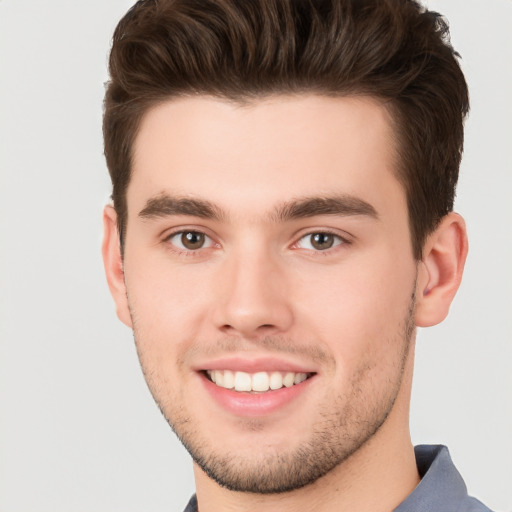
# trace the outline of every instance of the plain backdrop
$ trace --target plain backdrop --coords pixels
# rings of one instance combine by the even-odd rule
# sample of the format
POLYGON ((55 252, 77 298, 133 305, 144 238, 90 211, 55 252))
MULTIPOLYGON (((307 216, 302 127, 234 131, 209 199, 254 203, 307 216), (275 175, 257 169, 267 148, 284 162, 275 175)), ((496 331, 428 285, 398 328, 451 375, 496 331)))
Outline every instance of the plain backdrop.
MULTIPOLYGON (((107 55, 114 26, 132 2, 128 0, 0 0, 0 505, 0 512, 134 512, 181 511, 194 489, 190 460, 154 405, 139 369, 130 331, 117 320, 105 281, 100 256, 102 206, 108 200, 110 186, 102 152, 101 119, 107 55)), ((465 278, 448 319, 442 325, 419 332, 411 422, 414 443, 447 443, 471 493, 498 511, 512 512, 512 33, 512 2, 508 0, 439 0, 428 4, 446 15, 469 82, 472 104, 456 209, 466 217, 470 236, 470 251, 465 278)))

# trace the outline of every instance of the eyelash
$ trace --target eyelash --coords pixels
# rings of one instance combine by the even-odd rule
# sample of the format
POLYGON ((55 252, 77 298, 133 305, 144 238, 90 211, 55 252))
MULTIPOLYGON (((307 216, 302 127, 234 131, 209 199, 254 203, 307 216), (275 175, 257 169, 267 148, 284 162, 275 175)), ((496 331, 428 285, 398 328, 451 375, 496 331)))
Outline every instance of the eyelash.
MULTIPOLYGON (((181 256, 190 257, 198 256, 203 252, 202 250, 211 248, 219 245, 211 237, 201 230, 191 229, 183 229, 170 233, 164 239, 164 241, 172 251, 181 256), (207 248, 203 246, 196 249, 181 248, 172 243, 171 240, 179 235, 183 236, 185 234, 194 234, 202 236, 211 242, 207 248)), ((337 250, 341 246, 350 245, 351 241, 337 233, 324 229, 325 230, 311 231, 301 235, 291 247, 293 249, 302 249, 298 246, 300 242, 308 237, 312 237, 315 235, 325 235, 334 237, 339 242, 334 245, 323 250, 305 249, 319 256, 326 256, 337 250)))

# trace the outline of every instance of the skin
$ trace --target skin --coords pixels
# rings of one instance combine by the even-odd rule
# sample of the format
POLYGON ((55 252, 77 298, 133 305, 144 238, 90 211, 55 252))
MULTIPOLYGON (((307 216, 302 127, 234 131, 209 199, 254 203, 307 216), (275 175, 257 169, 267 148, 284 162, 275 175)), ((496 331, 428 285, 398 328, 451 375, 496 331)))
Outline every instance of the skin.
POLYGON ((134 330, 138 353, 148 385, 162 412, 193 455, 198 502, 202 512, 226 510, 335 510, 382 511, 394 509, 417 485, 418 477, 408 427, 409 402, 412 379, 415 327, 433 325, 444 318, 461 279, 467 248, 464 221, 456 214, 447 215, 426 242, 422 262, 413 259, 404 189, 395 177, 394 140, 386 108, 371 98, 330 98, 308 95, 268 98, 243 106, 208 97, 183 98, 166 102, 146 113, 135 142, 132 178, 127 191, 128 217, 124 261, 120 253, 115 211, 109 206, 104 212, 105 238, 103 249, 106 273, 120 319, 134 330), (313 376, 296 397, 268 413, 245 415, 221 406, 206 390, 204 373, 216 360, 237 357, 246 362, 264 358, 304 368, 313 376), (182 232, 205 235, 204 245, 183 246, 182 232), (312 245, 314 234, 320 234, 330 247, 312 245), (327 214, 312 197, 331 201, 327 214))

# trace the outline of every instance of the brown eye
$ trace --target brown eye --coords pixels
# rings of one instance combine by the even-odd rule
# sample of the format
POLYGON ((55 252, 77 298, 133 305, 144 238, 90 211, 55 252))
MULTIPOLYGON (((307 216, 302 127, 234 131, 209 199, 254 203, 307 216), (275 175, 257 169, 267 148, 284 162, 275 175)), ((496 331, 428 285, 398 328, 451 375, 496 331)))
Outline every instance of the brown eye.
POLYGON ((345 240, 339 236, 328 232, 317 232, 308 234, 302 237, 297 244, 298 247, 302 249, 307 249, 315 251, 324 251, 345 243, 345 240))
POLYGON ((331 248, 334 244, 334 235, 327 233, 318 233, 311 235, 311 246, 318 250, 323 250, 331 248))
POLYGON ((210 237, 201 232, 195 231, 182 231, 171 235, 168 239, 169 242, 178 249, 182 251, 193 251, 213 246, 213 242, 210 237))
POLYGON ((201 248, 204 244, 205 239, 205 235, 203 233, 195 232, 183 232, 181 235, 181 242, 186 249, 192 250, 201 248))

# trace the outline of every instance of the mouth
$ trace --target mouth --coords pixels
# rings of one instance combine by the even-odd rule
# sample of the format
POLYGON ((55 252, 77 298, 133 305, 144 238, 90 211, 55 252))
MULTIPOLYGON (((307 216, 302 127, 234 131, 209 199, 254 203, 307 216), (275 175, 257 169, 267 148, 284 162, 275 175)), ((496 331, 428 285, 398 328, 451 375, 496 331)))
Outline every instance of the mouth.
POLYGON ((294 407, 299 407, 311 400, 312 390, 316 389, 314 383, 319 375, 312 367, 280 359, 259 357, 247 358, 228 357, 228 358, 203 363, 203 366, 196 369, 201 381, 209 399, 205 404, 206 409, 212 407, 217 411, 217 407, 235 417, 269 418, 284 411, 292 411, 294 407))
POLYGON ((218 387, 242 393, 266 393, 279 390, 283 388, 291 388, 300 384, 312 377, 314 373, 292 372, 266 371, 259 371, 254 373, 250 373, 242 371, 222 370, 204 370, 204 376, 218 387))

